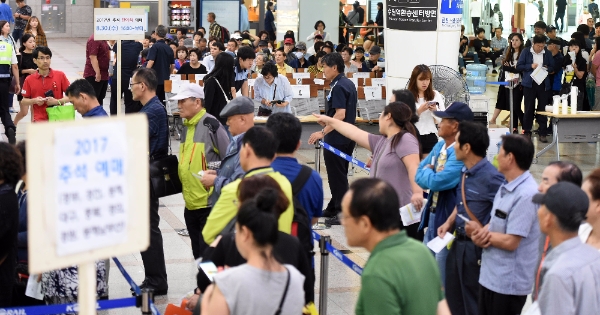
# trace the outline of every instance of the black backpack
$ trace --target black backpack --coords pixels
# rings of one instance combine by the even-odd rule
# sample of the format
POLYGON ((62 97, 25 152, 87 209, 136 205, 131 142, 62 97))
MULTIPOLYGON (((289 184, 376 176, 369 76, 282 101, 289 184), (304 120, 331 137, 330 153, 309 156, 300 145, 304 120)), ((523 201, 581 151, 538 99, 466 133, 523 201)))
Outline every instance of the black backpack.
POLYGON ((312 174, 312 168, 303 164, 302 167, 297 177, 292 184, 292 188, 294 212, 291 235, 296 236, 299 240, 301 245, 305 250, 308 255, 309 259, 314 255, 314 245, 312 237, 311 223, 306 210, 297 199, 297 195, 305 185, 312 174))
POLYGON ((230 33, 228 29, 222 26, 220 26, 221 30, 222 43, 227 44, 229 42, 230 38, 230 33))

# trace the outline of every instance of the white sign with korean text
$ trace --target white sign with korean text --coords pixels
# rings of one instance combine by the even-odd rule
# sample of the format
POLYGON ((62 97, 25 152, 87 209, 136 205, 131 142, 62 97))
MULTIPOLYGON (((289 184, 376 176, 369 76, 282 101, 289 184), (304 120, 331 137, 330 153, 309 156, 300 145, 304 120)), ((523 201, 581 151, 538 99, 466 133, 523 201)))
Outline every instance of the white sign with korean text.
POLYGON ((371 81, 371 85, 373 86, 377 86, 381 87, 382 86, 386 86, 386 79, 384 78, 372 78, 371 81))
POLYGON ((148 15, 144 9, 132 9, 110 8, 94 8, 94 40, 128 40, 143 39, 148 26, 148 15))
POLYGON ((300 78, 305 79, 309 79, 311 78, 311 74, 308 72, 300 73, 300 72, 298 73, 293 73, 293 78, 296 79, 300 78))
POLYGON ((149 195, 148 120, 145 114, 134 114, 124 117, 112 117, 81 119, 73 121, 29 125, 27 131, 27 158, 29 195, 28 206, 39 214, 28 217, 29 268, 31 273, 38 273, 70 266, 92 263, 96 260, 143 251, 149 246, 149 195))
POLYGON ((297 98, 310 98, 310 85, 292 85, 292 88, 294 96, 292 97, 297 98))
POLYGON ((355 72, 357 73, 353 73, 353 78, 370 78, 370 72, 355 72))
POLYGON ((54 131, 55 136, 54 157, 57 162, 54 166, 55 177, 54 184, 56 191, 56 214, 55 218, 56 230, 55 238, 57 255, 62 256, 122 243, 127 241, 128 207, 126 200, 127 188, 125 173, 128 167, 127 154, 126 130, 124 122, 115 122, 110 124, 86 126, 58 129, 54 131))
POLYGON ((378 86, 367 86, 365 87, 364 88, 365 100, 369 101, 372 100, 381 100, 382 98, 382 88, 378 86))

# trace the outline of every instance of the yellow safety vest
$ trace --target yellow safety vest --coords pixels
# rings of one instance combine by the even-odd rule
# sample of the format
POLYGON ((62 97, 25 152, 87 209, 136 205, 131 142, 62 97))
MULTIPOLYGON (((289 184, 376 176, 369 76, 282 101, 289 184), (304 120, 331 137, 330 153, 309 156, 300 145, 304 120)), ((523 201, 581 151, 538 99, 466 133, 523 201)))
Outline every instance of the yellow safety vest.
POLYGON ((12 45, 3 41, 0 41, 0 78, 6 78, 10 77, 10 67, 12 63, 12 58, 13 50, 12 45))

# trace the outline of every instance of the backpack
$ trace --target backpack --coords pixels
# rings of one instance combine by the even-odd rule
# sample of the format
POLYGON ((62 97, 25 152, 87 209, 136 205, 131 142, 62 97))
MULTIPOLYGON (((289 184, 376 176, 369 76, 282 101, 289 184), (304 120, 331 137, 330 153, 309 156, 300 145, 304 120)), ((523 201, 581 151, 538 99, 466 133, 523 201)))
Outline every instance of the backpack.
POLYGON ((314 245, 312 237, 311 226, 309 221, 309 217, 306 210, 297 199, 297 195, 302 189, 312 174, 312 168, 303 164, 302 167, 297 177, 292 184, 292 188, 294 211, 291 234, 299 239, 301 246, 305 249, 309 259, 314 255, 314 245))
POLYGON ((221 35, 222 43, 226 44, 230 39, 230 33, 228 29, 222 26, 220 26, 221 30, 221 35))

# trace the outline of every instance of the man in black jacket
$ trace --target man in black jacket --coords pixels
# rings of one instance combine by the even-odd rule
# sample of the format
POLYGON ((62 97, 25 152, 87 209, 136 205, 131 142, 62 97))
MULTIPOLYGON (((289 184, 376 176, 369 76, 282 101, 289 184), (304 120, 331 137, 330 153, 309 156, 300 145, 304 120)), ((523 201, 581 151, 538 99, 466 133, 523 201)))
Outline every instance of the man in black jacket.
MULTIPOLYGON (((133 101, 133 97, 129 85, 133 71, 137 68, 139 55, 143 48, 142 43, 131 40, 120 41, 122 46, 121 51, 121 77, 122 75, 121 84, 121 93, 123 94, 125 106, 125 113, 137 113, 142 107, 141 103, 137 101, 133 101)), ((112 115, 117 115, 117 66, 120 66, 116 64, 113 68, 113 74, 111 82, 110 113, 112 115)), ((118 43, 113 46, 113 50, 116 58, 117 47, 118 43)))
POLYGON ((555 25, 558 29, 558 21, 560 18, 561 23, 560 30, 561 34, 563 32, 564 22, 564 16, 566 11, 567 1, 565 0, 557 0, 555 4, 556 4, 556 8, 557 8, 555 16, 555 25))

